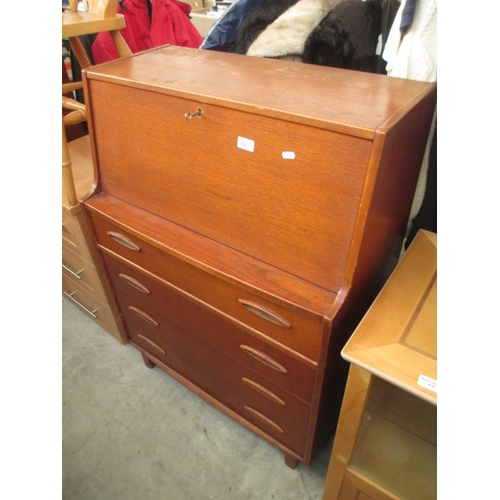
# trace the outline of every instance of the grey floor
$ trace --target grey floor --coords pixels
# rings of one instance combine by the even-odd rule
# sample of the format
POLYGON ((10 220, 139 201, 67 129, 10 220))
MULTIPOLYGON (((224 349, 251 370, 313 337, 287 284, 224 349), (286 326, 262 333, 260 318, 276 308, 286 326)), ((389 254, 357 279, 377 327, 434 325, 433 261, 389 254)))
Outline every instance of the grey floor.
POLYGON ((63 297, 62 308, 62 494, 63 500, 252 500, 284 500, 321 499, 332 445, 331 438, 308 468, 300 464, 294 471, 284 465, 284 454, 202 400, 157 367, 148 370, 138 351, 130 345, 123 346, 63 297))

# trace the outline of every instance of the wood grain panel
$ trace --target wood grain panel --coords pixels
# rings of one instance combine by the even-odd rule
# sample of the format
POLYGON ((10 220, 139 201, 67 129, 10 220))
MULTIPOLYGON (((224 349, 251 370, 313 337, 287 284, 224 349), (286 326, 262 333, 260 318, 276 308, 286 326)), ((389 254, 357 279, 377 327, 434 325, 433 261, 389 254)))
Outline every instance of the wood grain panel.
POLYGON ((343 276, 372 142, 327 131, 232 110, 224 110, 210 105, 105 83, 92 84, 93 105, 102 108, 111 94, 122 104, 117 108, 109 108, 111 113, 100 113, 94 121, 96 134, 106 140, 97 144, 103 189, 111 195, 154 213, 285 271, 291 272, 328 290, 337 291, 343 276), (253 153, 238 146, 239 138, 254 142, 253 153), (185 112, 193 112, 200 106, 202 110, 202 116, 186 121, 185 112), (114 126, 116 122, 128 124, 120 129, 114 126), (295 159, 283 159, 284 155, 293 155, 295 159))
POLYGON ((98 241, 101 248, 134 263, 193 297, 195 297, 219 310, 224 314, 230 316, 242 324, 283 345, 301 354, 313 362, 318 361, 322 326, 322 316, 313 314, 263 294, 258 295, 249 287, 234 285, 226 281, 220 276, 206 272, 171 254, 163 251, 101 218, 93 215, 92 218, 98 241), (284 318, 291 324, 289 328, 278 325, 250 312, 238 299, 245 299, 263 306, 284 318), (140 251, 125 247, 109 236, 109 231, 121 234, 139 247, 140 251))
POLYGON ((104 254, 104 259, 114 288, 128 297, 127 307, 132 304, 146 311, 154 311, 154 317, 161 324, 175 324, 184 327, 205 342, 294 394, 309 403, 312 399, 316 370, 240 329, 224 320, 222 316, 214 315, 212 311, 186 298, 154 279, 104 254), (121 274, 126 274, 148 289, 150 293, 146 294, 131 286, 120 277, 121 274), (253 350, 270 359, 267 363, 259 361, 258 357, 247 354, 248 350, 253 350), (272 362, 284 367, 284 372, 271 367, 272 362))

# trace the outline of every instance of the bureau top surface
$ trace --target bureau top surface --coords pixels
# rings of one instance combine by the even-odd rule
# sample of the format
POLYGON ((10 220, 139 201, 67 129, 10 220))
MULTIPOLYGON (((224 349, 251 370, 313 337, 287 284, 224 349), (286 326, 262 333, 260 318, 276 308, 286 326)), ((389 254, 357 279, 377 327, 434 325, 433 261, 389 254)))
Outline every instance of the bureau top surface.
POLYGON ((110 81, 124 85, 208 103, 321 127, 366 138, 372 138, 378 128, 387 128, 426 95, 434 90, 437 85, 373 74, 281 60, 261 58, 173 46, 165 46, 93 67, 85 73, 88 79, 110 81))

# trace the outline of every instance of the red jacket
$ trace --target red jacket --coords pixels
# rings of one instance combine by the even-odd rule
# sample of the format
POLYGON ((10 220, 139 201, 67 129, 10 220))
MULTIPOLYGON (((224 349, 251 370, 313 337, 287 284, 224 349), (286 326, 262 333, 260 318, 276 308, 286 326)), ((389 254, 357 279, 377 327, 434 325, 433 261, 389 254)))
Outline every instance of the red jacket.
MULTIPOLYGON (((174 0, 123 0, 122 2, 118 3, 117 12, 125 16, 126 28, 119 30, 133 53, 135 53, 155 47, 167 44, 195 48, 199 48, 203 41, 202 37, 191 22, 188 16, 191 11, 190 5, 174 0), (150 18, 148 6, 149 1, 152 5, 152 13, 150 18)), ((112 60, 119 57, 109 32, 103 32, 98 34, 92 46, 92 56, 95 64, 112 60)))

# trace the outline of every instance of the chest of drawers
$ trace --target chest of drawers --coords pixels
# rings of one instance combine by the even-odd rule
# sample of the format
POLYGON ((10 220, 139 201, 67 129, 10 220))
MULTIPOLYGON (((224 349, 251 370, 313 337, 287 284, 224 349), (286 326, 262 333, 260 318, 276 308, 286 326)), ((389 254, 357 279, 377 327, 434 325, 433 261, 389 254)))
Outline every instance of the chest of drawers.
MULTIPOLYGON (((112 292, 108 289, 106 278, 100 267, 101 259, 91 239, 81 205, 73 205, 68 201, 68 197, 63 184, 62 195, 62 283, 63 295, 121 343, 127 343, 127 335, 118 317, 114 314, 107 294, 112 292)), ((88 135, 69 142, 68 148, 72 162, 72 171, 75 184, 75 191, 78 198, 83 197, 91 188, 93 181, 93 169, 90 145, 88 135)))
POLYGON ((436 100, 436 85, 267 59, 166 46, 87 70, 84 78, 97 171, 95 191, 84 201, 85 212, 106 266, 130 342, 140 350, 148 367, 158 365, 205 399, 284 451, 286 464, 309 463, 334 428, 343 394, 348 365, 340 358, 340 350, 397 261, 436 100))

